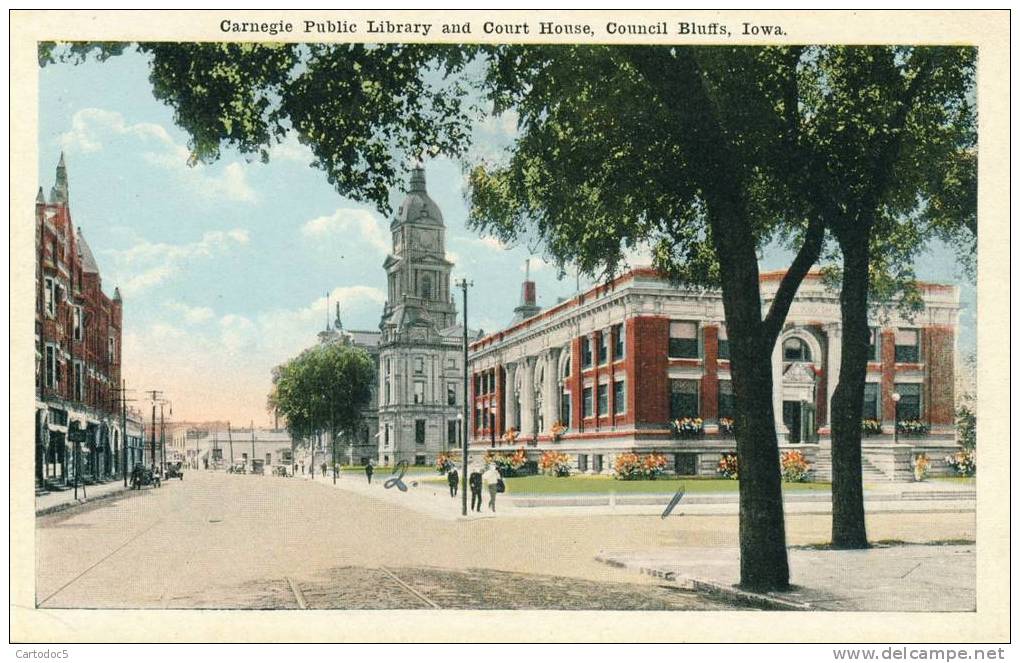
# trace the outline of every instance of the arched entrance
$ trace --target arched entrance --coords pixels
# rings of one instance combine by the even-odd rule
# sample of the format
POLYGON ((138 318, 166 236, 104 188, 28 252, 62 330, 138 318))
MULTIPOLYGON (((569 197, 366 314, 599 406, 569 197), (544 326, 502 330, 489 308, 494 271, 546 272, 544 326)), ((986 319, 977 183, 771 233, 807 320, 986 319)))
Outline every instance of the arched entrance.
POLYGON ((787 441, 792 444, 811 443, 817 440, 817 429, 815 405, 816 401, 817 379, 816 361, 821 359, 821 345, 809 331, 801 329, 793 329, 783 337, 781 348, 783 367, 781 390, 782 390, 782 420, 787 432, 787 441))

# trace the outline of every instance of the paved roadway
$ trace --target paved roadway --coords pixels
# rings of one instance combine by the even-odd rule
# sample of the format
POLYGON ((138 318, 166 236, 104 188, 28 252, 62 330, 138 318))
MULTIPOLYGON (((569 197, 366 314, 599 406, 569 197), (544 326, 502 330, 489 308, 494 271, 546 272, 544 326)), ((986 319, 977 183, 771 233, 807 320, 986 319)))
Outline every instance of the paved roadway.
MULTIPOLYGON (((688 593, 656 585, 653 580, 601 564, 594 559, 598 551, 642 547, 735 547, 736 517, 718 516, 662 520, 656 516, 585 516, 574 513, 537 519, 488 518, 469 521, 436 519, 388 501, 299 479, 190 471, 184 480, 37 519, 37 603, 43 608, 303 608, 372 609, 384 608, 565 609, 718 609, 727 607, 688 593)), ((880 514, 869 518, 869 534, 875 539, 974 538, 973 514, 880 514)), ((814 543, 828 539, 829 517, 799 515, 788 519, 789 543, 814 543)))

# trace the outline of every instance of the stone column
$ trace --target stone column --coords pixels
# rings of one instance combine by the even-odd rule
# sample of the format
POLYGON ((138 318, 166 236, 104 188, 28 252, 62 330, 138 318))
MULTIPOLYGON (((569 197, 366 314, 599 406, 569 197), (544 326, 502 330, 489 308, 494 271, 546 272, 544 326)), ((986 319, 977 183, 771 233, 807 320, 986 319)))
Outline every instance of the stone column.
POLYGON ((773 399, 774 417, 776 428, 780 443, 785 442, 785 437, 786 429, 783 423, 782 412, 783 390, 782 336, 773 347, 772 360, 773 390, 773 399))
POLYGON ((531 436, 535 433, 534 406, 534 374, 536 359, 534 356, 525 358, 523 368, 524 372, 521 391, 521 434, 527 436, 531 436))
POLYGON ((825 370, 827 393, 827 416, 826 420, 831 429, 833 407, 832 403, 833 395, 839 380, 841 360, 841 341, 842 329, 840 323, 834 323, 826 328, 828 346, 825 370))
POLYGON ((514 390, 516 380, 517 364, 509 363, 505 365, 505 387, 503 391, 505 406, 505 427, 508 429, 516 425, 517 415, 517 402, 514 390))
POLYGON ((558 367, 560 356, 560 348, 553 348, 548 351, 546 359, 544 394, 543 398, 544 410, 543 416, 545 430, 539 432, 545 433, 550 431, 553 424, 559 420, 559 394, 558 367))

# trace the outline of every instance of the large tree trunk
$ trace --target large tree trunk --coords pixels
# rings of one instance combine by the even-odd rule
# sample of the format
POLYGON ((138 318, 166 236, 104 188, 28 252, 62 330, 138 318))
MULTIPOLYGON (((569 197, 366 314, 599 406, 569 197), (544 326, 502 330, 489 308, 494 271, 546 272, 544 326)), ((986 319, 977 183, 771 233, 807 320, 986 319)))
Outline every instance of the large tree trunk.
POLYGON ((861 233, 857 236, 839 240, 843 255, 843 280, 841 293, 842 339, 840 378, 832 398, 832 545, 837 548, 868 548, 864 513, 861 452, 863 396, 869 351, 868 297, 869 279, 869 233, 861 233))

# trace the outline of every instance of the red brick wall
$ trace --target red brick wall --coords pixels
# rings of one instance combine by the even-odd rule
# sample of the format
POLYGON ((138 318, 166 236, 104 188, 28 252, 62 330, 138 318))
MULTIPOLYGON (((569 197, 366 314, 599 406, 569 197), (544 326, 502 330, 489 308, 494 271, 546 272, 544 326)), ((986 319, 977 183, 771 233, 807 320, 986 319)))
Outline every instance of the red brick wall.
POLYGON ((668 367, 669 319, 663 317, 643 316, 628 320, 628 345, 632 344, 633 348, 628 347, 628 363, 632 362, 628 375, 633 376, 630 392, 634 401, 634 421, 636 426, 654 423, 661 425, 668 420, 669 414, 668 381, 668 367))
POLYGON ((926 418, 931 424, 940 425, 952 424, 955 419, 954 389, 955 385, 954 364, 955 345, 953 328, 948 326, 932 326, 923 328, 922 337, 923 360, 926 366, 924 387, 926 414, 926 418))
POLYGON ((704 350, 704 374, 702 379, 700 393, 701 401, 700 410, 702 420, 716 420, 718 416, 718 335, 719 329, 717 325, 705 325, 704 330, 703 346, 704 350))
POLYGON ((505 401, 504 397, 505 391, 505 371, 503 365, 498 365, 495 370, 496 382, 495 392, 496 406, 496 419, 495 423, 497 436, 500 436, 507 428, 505 424, 505 401))
POLYGON ((571 428, 576 431, 580 431, 584 429, 582 414, 582 398, 583 382, 582 375, 581 338, 577 337, 571 343, 571 373, 569 380, 571 395, 571 428))

